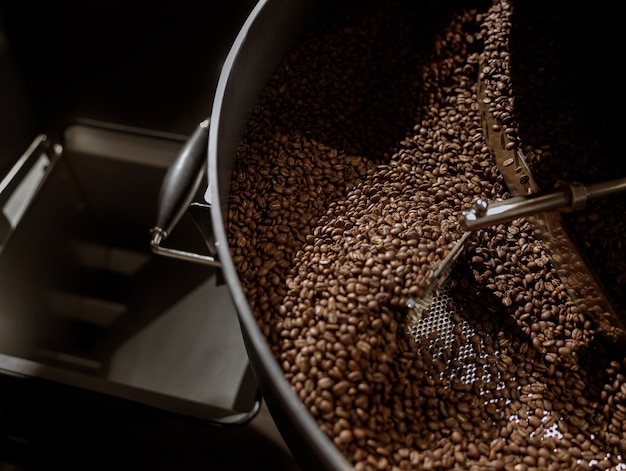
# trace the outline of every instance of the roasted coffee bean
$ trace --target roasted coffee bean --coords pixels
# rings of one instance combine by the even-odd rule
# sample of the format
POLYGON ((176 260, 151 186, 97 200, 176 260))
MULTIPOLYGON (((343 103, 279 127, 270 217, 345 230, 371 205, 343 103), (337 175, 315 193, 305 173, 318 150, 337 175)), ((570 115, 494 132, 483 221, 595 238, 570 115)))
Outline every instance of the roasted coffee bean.
MULTIPOLYGON (((623 356, 608 347, 566 292, 539 234, 523 219, 475 232, 454 274, 450 322, 417 338, 412 336, 405 306, 408 296, 420 296, 438 265, 459 238, 458 213, 478 198, 499 199, 509 196, 483 134, 499 132, 509 140, 508 149, 522 146, 542 186, 552 186, 555 178, 601 178, 616 169, 605 163, 623 121, 606 122, 597 118, 610 90, 615 91, 616 109, 623 110, 623 94, 619 80, 583 93, 575 79, 595 84, 607 67, 589 68, 590 53, 575 67, 581 38, 605 37, 597 50, 605 59, 619 56, 600 20, 618 15, 594 16, 587 28, 573 29, 568 20, 589 17, 598 5, 579 16, 568 13, 578 7, 560 0, 554 5, 507 0, 480 2, 383 0, 361 3, 358 8, 341 8, 288 52, 267 84, 245 130, 233 176, 229 209, 229 243, 239 279, 260 327, 294 391, 325 433, 356 469, 575 469, 581 466, 615 468, 626 456, 626 376, 623 356), (477 101, 479 77, 486 88, 486 103, 499 124, 484 131, 477 101), (590 132, 578 132, 580 98, 592 109, 590 132), (592 151, 602 153, 598 162, 591 158, 592 151)), ((570 217, 572 227, 588 231, 581 242, 625 291, 623 198, 570 217)), ((504 165, 516 169, 514 158, 504 165)))

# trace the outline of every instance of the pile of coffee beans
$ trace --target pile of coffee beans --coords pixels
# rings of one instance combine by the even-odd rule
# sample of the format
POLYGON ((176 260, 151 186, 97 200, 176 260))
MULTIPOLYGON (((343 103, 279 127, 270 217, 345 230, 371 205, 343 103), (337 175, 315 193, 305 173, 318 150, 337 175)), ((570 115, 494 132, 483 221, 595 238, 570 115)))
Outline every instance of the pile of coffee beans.
MULTIPOLYGON (((503 23, 496 18, 486 23, 492 31, 486 50, 483 76, 489 83, 488 91, 491 111, 503 124, 507 135, 519 145, 527 156, 535 178, 542 189, 551 189, 559 179, 572 182, 593 183, 626 177, 626 161, 620 138, 626 131, 626 119, 622 111, 626 105, 626 92, 615 76, 614 58, 623 55, 622 47, 626 42, 626 33, 608 5, 600 5, 590 14, 585 7, 558 0, 547 4, 532 0, 509 9, 509 21, 503 23)), ((564 224, 570 236, 603 285, 617 311, 626 312, 626 248, 623 243, 626 232, 626 195, 621 194, 588 202, 586 209, 564 216, 564 224)))
MULTIPOLYGON (((616 469, 626 454, 626 380, 623 356, 611 350, 568 296, 555 273, 545 248, 525 219, 476 232, 456 271, 451 292, 453 341, 445 343, 436 330, 417 338, 409 335, 406 300, 422 294, 435 269, 461 235, 457 215, 479 197, 491 200, 509 196, 483 137, 476 95, 480 65, 505 52, 493 36, 512 31, 514 5, 504 0, 488 2, 378 0, 349 5, 328 19, 288 53, 266 86, 244 135, 232 180, 229 213, 229 242, 242 286, 260 327, 293 389, 326 434, 356 469, 616 469), (473 375, 460 375, 462 360, 476 365, 473 375)), ((491 83, 503 90, 507 79, 503 77, 491 83)), ((523 128, 510 120, 513 134, 523 128)))

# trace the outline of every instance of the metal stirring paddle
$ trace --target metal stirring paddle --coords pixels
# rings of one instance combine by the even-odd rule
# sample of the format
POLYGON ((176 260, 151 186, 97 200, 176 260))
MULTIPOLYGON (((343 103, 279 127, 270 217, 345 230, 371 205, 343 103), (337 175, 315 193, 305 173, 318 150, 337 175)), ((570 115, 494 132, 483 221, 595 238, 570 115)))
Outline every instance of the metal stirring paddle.
POLYGON ((465 231, 457 243, 435 271, 430 283, 420 299, 411 298, 406 302, 412 321, 416 323, 427 312, 441 288, 446 284, 454 266, 464 250, 472 231, 502 223, 506 223, 521 217, 528 217, 541 237, 545 240, 552 253, 552 258, 566 287, 577 304, 594 319, 601 330, 613 338, 623 337, 625 320, 614 311, 587 266, 580 263, 580 257, 568 236, 564 234, 560 224, 553 224, 547 219, 533 218, 537 215, 551 215, 579 210, 590 200, 626 191, 626 177, 587 185, 558 181, 553 191, 509 198, 501 201, 491 202, 481 199, 477 200, 471 209, 460 213, 460 225, 465 231))
POLYGON ((607 196, 621 192, 626 191, 626 177, 587 185, 577 182, 571 183, 563 181, 557 182, 554 191, 515 197, 491 203, 481 199, 477 200, 471 210, 461 212, 460 223, 463 228, 470 231, 512 221, 520 217, 525 217, 549 211, 558 210, 570 212, 583 208, 589 200, 607 196))

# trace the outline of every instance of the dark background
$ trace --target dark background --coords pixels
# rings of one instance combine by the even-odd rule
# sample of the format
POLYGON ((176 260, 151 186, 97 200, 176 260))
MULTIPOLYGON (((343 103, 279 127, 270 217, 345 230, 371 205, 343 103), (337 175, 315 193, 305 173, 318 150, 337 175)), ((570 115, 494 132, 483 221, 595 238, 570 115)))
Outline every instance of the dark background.
POLYGON ((10 85, 6 84, 6 71, 0 78, 0 139, 6 148, 12 140, 11 154, 15 155, 19 149, 23 150, 37 132, 43 132, 52 135, 68 120, 74 117, 90 118, 158 130, 189 134, 200 121, 210 114, 214 92, 222 63, 240 27, 256 2, 252 0, 152 2, 141 0, 92 0, 88 1, 68 0, 0 0, 0 31, 4 31, 5 54, 0 59, 12 62, 10 85))
MULTIPOLYGON (((223 61, 239 29, 256 2, 252 0, 152 2, 140 1, 100 0, 86 1, 0 0, 0 179, 38 133, 44 133, 54 139, 65 124, 77 117, 187 135, 210 113, 215 89, 223 61)), ((40 380, 17 377, 0 373, 0 470, 221 469, 294 469, 294 462, 265 438, 248 427, 228 431, 212 429, 201 422, 169 415, 134 404, 40 380)))

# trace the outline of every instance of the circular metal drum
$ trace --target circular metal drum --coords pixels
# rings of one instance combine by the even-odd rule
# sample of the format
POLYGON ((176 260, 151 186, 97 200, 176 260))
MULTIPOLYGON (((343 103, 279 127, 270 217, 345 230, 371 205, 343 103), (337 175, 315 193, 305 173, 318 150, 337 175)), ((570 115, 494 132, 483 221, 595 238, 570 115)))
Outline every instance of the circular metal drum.
MULTIPOLYGON (((236 305, 250 358, 273 416, 303 469, 619 469, 626 452, 626 382, 624 356, 569 294, 544 235, 525 217, 474 232, 443 293, 418 322, 411 322, 406 301, 420 294, 436 269, 462 235, 458 216, 479 198, 495 201, 517 194, 503 174, 488 136, 504 134, 503 150, 524 152, 528 172, 543 188, 559 179, 593 181, 625 175, 623 160, 612 157, 625 124, 610 112, 623 106, 623 91, 597 71, 622 34, 609 16, 599 13, 587 22, 583 40, 569 28, 583 21, 571 5, 559 2, 554 7, 501 0, 490 2, 327 2, 270 0, 259 3, 242 29, 225 64, 216 93, 209 134, 209 191, 217 254, 236 305), (588 60, 573 72, 570 46, 588 60), (586 51, 604 48, 601 57, 589 57, 586 51), (590 89, 602 97, 589 101, 590 89)), ((623 312, 624 254, 624 194, 564 218, 581 248, 596 265, 617 310, 623 312)))

